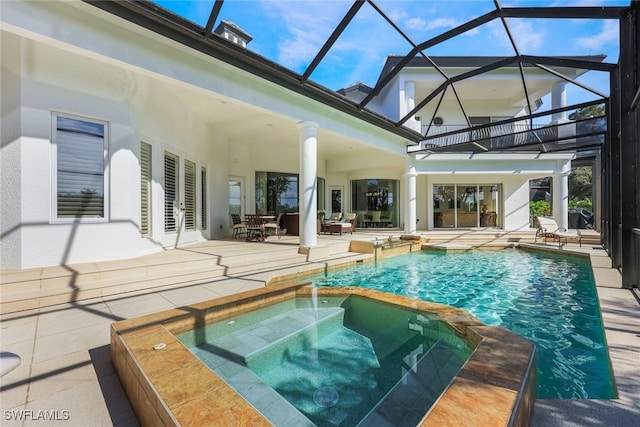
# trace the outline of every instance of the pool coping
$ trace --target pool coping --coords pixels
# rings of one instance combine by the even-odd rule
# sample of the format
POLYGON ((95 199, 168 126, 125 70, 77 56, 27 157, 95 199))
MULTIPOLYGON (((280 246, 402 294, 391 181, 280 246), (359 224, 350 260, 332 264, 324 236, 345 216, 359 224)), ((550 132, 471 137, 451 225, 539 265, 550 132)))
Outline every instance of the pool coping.
POLYGON ((434 405, 425 415, 419 425, 424 426, 527 426, 532 416, 536 392, 535 344, 501 327, 486 326, 465 311, 453 307, 357 287, 333 288, 312 288, 308 282, 290 281, 266 287, 113 323, 110 332, 112 362, 133 407, 142 425, 172 426, 187 425, 273 425, 267 419, 204 364, 174 336, 179 333, 299 296, 342 296, 357 295, 407 308, 436 314, 477 346, 470 358, 434 405))

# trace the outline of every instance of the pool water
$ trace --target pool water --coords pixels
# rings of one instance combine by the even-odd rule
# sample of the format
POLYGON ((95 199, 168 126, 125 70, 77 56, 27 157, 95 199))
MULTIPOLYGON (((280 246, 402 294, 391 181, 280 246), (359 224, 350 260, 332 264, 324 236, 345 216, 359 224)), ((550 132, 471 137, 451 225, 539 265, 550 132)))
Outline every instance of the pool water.
POLYGON ((277 425, 356 426, 378 425, 382 418, 395 425, 416 425, 444 390, 470 356, 473 350, 456 331, 433 314, 418 312, 357 296, 318 299, 296 298, 178 335, 178 339, 233 388, 277 425), (277 401, 282 397, 296 410, 289 410, 277 401), (291 418, 282 415, 288 412, 292 413, 291 418))
POLYGON ((534 342, 537 347, 537 360, 538 398, 578 399, 582 398, 603 399, 616 398, 616 393, 590 261, 584 258, 546 253, 536 253, 513 249, 496 251, 476 251, 448 254, 432 251, 421 251, 380 260, 305 278, 313 281, 315 286, 359 286, 445 304, 465 309, 487 325, 500 325, 534 342))

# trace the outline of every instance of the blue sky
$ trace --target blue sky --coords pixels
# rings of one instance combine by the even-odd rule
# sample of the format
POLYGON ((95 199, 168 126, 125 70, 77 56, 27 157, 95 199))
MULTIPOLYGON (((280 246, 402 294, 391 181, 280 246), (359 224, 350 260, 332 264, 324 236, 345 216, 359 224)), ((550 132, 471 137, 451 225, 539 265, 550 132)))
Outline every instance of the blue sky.
MULTIPOLYGON (((302 74, 354 2, 351 0, 225 0, 215 27, 221 19, 232 21, 253 37, 247 48, 298 73, 302 74)), ((412 48, 411 44, 396 32, 369 3, 365 3, 349 26, 310 78, 334 91, 360 81, 373 87, 388 54, 405 55, 412 48)), ((607 55, 606 62, 618 62, 618 24, 616 20, 508 19, 508 23, 520 53, 535 55, 607 55)), ((495 9, 493 0, 380 0, 374 2, 414 43, 418 44, 495 9)), ((500 21, 494 21, 424 52, 428 55, 512 56, 515 52, 500 21)), ((161 0, 155 2, 202 26, 206 25, 214 0, 182 1, 161 0)), ((629 6, 630 0, 574 0, 554 1, 532 0, 504 0, 499 3, 504 7, 629 6)), ((602 92, 608 93, 608 76, 603 73, 589 72, 580 81, 602 92)), ((589 96, 578 88, 575 97, 589 96)))

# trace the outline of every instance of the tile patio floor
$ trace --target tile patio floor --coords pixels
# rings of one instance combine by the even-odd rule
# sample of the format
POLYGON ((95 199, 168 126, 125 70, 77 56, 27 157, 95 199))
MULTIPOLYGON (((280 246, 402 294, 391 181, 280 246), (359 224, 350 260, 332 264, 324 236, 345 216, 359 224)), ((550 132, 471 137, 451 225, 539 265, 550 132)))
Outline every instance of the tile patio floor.
MULTIPOLYGON (((344 248, 350 238, 373 239, 373 234, 357 233, 357 235, 319 237, 319 245, 343 245, 326 259, 309 262, 292 255, 289 263, 284 256, 269 265, 268 259, 273 255, 275 244, 216 241, 199 247, 198 254, 206 249, 217 256, 247 250, 263 254, 267 262, 258 264, 255 258, 246 258, 246 266, 238 259, 233 268, 227 267, 215 279, 203 284, 187 282, 180 286, 159 286, 111 295, 106 289, 100 297, 5 314, 0 317, 0 336, 1 350, 16 353, 23 359, 21 365, 0 379, 1 426, 135 426, 139 425, 111 364, 109 356, 109 324, 115 321, 263 286, 270 276, 325 264, 342 262, 350 256, 344 248), (46 422, 42 417, 54 417, 46 422)), ((620 273, 611 269, 605 252, 597 246, 587 245, 580 250, 591 253, 610 353, 620 397, 614 400, 538 400, 532 422, 533 426, 637 426, 640 416, 640 305, 631 291, 620 289, 620 273)), ((165 252, 156 256, 163 260, 190 255, 179 250, 165 252)), ((298 239, 286 237, 276 244, 296 247, 298 239)), ((131 260, 123 260, 123 271, 131 267, 131 260)), ((118 263, 110 262, 111 268, 118 263)))

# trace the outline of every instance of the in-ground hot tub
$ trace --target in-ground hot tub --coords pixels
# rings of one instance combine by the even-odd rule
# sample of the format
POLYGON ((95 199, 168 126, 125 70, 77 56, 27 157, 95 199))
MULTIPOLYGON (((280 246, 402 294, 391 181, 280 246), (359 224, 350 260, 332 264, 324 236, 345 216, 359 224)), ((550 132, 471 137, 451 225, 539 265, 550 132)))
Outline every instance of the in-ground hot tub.
POLYGON ((396 305, 356 295, 336 297, 312 297, 298 297, 180 334, 177 338, 219 376, 277 426, 284 424, 330 426, 380 425, 384 422, 394 425, 416 425, 441 394, 470 356, 476 343, 467 343, 465 337, 434 314, 418 312, 396 305))
POLYGON ((289 283, 187 306, 113 324, 111 334, 112 360, 141 423, 147 425, 240 425, 377 425, 522 425, 528 423, 535 395, 534 345, 502 328, 484 326, 464 311, 450 307, 359 288, 312 288, 303 283, 289 283))

